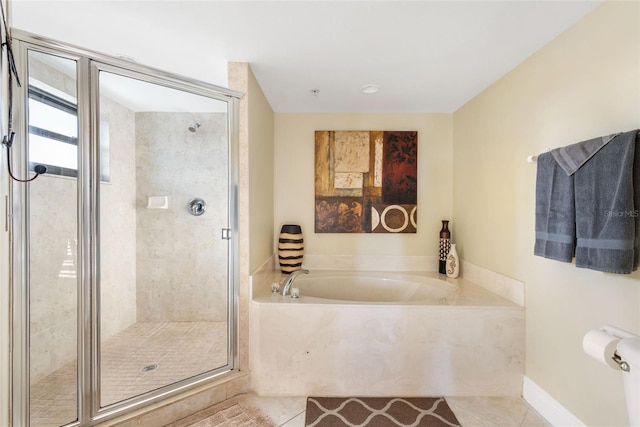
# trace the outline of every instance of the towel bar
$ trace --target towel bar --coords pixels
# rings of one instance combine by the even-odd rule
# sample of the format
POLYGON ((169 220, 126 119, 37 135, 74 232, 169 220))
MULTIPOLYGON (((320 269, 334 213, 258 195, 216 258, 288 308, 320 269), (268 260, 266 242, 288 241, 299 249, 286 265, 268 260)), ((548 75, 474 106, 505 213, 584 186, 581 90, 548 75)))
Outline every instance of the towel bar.
POLYGON ((551 151, 551 150, 552 149, 548 148, 543 152, 541 153, 536 155, 532 155, 528 156, 526 160, 527 160, 528 163, 533 163, 537 162, 538 156, 543 153, 551 151))

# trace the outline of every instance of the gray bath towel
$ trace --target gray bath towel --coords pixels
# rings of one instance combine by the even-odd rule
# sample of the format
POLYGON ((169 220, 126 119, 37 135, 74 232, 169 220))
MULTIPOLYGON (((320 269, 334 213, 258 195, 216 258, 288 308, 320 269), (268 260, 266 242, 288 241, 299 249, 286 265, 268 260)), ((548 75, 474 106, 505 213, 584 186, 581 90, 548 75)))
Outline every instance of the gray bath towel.
POLYGON ((638 216, 640 185, 640 148, 636 149, 638 130, 620 134, 605 145, 587 162, 574 173, 576 222, 576 266, 606 272, 628 274, 637 269, 638 263, 638 244, 639 220, 638 216))
POLYGON ((536 205, 535 226, 536 236, 534 254, 543 257, 560 261, 571 262, 574 254, 575 242, 575 215, 574 192, 574 176, 568 176, 555 160, 551 153, 543 153, 538 156, 537 165, 536 190, 536 205))
POLYGON ((621 134, 619 133, 611 135, 595 138, 552 150, 551 153, 556 161, 561 166, 568 176, 573 174, 586 162, 597 153, 600 149, 617 136, 621 134))

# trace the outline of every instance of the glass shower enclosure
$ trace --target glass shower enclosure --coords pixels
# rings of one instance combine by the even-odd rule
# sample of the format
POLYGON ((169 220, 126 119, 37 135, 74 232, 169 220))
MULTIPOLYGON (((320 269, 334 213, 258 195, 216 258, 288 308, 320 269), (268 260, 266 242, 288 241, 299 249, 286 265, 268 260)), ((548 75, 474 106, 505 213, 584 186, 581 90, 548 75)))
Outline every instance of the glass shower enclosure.
POLYGON ((13 215, 12 231, 13 417, 14 426, 52 426, 92 424, 236 370, 237 234, 236 215, 237 161, 236 123, 238 93, 14 30, 13 48, 21 84, 13 87, 13 110, 16 139, 12 155, 14 175, 33 177, 36 166, 46 166, 47 172, 29 183, 12 183, 13 215))

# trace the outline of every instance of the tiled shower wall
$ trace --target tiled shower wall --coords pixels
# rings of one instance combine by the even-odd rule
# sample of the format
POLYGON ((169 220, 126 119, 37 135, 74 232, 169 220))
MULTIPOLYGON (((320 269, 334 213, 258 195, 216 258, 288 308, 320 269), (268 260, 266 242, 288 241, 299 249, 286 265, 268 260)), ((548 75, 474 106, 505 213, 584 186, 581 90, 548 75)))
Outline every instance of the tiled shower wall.
POLYGON ((134 237, 136 228, 135 144, 135 116, 132 111, 102 95, 100 104, 101 138, 109 138, 109 157, 110 183, 102 183, 100 187, 100 298, 101 315, 100 324, 102 341, 107 340, 136 322, 136 241, 134 237))
POLYGON ((137 281, 137 305, 138 321, 226 321, 227 279, 227 241, 221 239, 221 229, 227 226, 228 153, 227 148, 227 118, 225 113, 180 113, 142 112, 136 114, 136 121, 137 247, 136 263, 137 281), (189 200, 196 197, 204 199, 208 208, 202 216, 192 216, 187 208, 189 200), (148 196, 167 196, 169 201, 168 209, 146 209, 148 196), (195 133, 187 129, 196 122, 202 123, 195 133))
POLYGON ((77 329, 77 254, 76 231, 76 180, 50 177, 44 175, 30 185, 30 220, 31 243, 30 258, 31 262, 30 277, 30 329, 31 381, 35 382, 74 359, 76 355, 77 329))

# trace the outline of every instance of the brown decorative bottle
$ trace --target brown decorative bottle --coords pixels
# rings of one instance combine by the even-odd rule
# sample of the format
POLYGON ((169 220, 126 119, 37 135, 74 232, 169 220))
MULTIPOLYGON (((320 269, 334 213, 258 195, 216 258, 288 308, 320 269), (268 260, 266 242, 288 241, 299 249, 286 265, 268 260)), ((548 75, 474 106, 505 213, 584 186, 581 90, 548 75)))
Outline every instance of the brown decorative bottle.
POLYGON ((442 220, 442 227, 440 231, 439 252, 439 274, 446 274, 446 263, 451 244, 451 234, 448 228, 449 220, 442 220))

